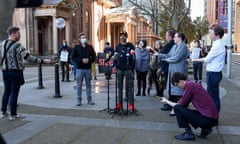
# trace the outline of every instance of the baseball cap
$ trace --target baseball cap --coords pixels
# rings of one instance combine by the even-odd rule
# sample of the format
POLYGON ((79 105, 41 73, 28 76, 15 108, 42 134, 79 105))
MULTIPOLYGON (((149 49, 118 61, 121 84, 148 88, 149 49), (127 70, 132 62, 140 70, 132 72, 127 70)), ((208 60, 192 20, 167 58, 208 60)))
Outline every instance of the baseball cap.
POLYGON ((125 35, 127 38, 128 35, 126 31, 122 31, 121 30, 120 35, 125 35))

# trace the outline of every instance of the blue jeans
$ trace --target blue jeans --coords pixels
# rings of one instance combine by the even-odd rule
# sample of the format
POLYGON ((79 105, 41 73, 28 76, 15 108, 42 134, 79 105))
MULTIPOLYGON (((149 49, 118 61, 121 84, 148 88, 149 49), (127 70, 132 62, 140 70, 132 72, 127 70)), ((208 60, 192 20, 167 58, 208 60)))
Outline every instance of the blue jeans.
POLYGON ((74 76, 74 80, 76 80, 76 75, 77 63, 75 62, 73 62, 73 67, 74 65, 73 70, 74 76))
POLYGON ((194 79, 196 82, 200 82, 202 79, 202 69, 203 65, 202 67, 202 62, 193 62, 193 69, 194 79))
POLYGON ((78 102, 81 103, 82 97, 82 91, 83 79, 85 78, 86 89, 86 93, 88 102, 91 102, 92 101, 91 88, 91 80, 92 78, 91 73, 91 69, 77 69, 76 73, 77 83, 77 92, 78 102))
POLYGON ((10 107, 11 115, 17 115, 17 102, 19 91, 20 91, 21 81, 20 76, 21 78, 21 72, 19 71, 10 71, 12 72, 7 71, 3 71, 2 74, 3 74, 4 90, 3 96, 2 99, 2 104, 1 111, 4 113, 6 113, 9 100, 10 100, 10 107))
POLYGON ((220 103, 219 88, 220 81, 222 80, 222 72, 207 72, 206 75, 207 90, 209 94, 212 98, 215 104, 217 109, 218 109, 219 112, 220 110, 221 105, 220 103))

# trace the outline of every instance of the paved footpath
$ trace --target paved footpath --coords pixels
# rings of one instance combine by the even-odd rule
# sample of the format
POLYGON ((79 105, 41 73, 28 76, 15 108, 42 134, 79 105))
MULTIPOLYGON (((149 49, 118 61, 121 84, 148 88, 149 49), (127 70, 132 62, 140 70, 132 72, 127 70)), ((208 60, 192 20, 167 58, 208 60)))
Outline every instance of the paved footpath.
MULTIPOLYGON (((190 143, 219 144, 238 144, 240 139, 240 119, 239 102, 240 102, 239 91, 240 86, 237 82, 237 74, 234 72, 234 79, 227 79, 224 77, 221 83, 221 88, 222 106, 220 116, 220 123, 218 127, 215 127, 213 133, 206 139, 201 139, 197 138, 196 141, 179 141, 174 139, 174 135, 181 133, 183 130, 178 128, 175 117, 168 116, 168 112, 164 112, 160 110, 161 104, 153 97, 154 93, 152 91, 151 96, 141 97, 135 97, 135 102, 139 116, 132 114, 126 116, 112 115, 104 111, 98 112, 107 107, 107 98, 108 94, 107 83, 102 73, 97 75, 98 80, 92 80, 92 87, 93 99, 97 105, 91 106, 86 104, 85 87, 83 94, 83 104, 80 108, 76 106, 76 91, 74 88, 76 81, 68 82, 60 82, 61 92, 62 98, 54 98, 54 71, 53 67, 43 67, 44 89, 37 89, 38 85, 37 78, 37 68, 32 67, 25 70, 26 84, 22 87, 19 98, 19 112, 26 114, 26 118, 22 120, 10 121, 6 119, 0 119, 0 131, 9 144, 71 144, 186 144, 190 143)), ((110 82, 109 96, 110 98, 110 108, 113 108, 115 104, 115 77, 110 82)), ((199 129, 193 131, 197 134, 201 131, 199 129)), ((238 63, 233 68, 239 68, 238 63)), ((1 82, 0 89, 1 92, 3 87, 1 82)))

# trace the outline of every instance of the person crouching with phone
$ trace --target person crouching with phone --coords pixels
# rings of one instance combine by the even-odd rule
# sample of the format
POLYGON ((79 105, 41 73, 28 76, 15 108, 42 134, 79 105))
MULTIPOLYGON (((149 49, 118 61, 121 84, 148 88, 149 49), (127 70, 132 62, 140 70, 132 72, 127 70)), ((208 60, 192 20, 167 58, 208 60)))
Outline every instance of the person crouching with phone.
POLYGON ((171 105, 172 106, 175 112, 178 124, 180 128, 184 128, 185 132, 179 135, 175 135, 175 139, 182 140, 195 140, 195 136, 191 129, 190 125, 195 129, 199 127, 201 128, 201 133, 197 136, 200 138, 204 138, 212 132, 212 127, 218 124, 218 122, 219 114, 214 102, 208 93, 202 86, 195 82, 190 80, 187 80, 187 76, 182 73, 178 72, 175 72, 172 77, 172 84, 179 87, 180 88, 184 89, 183 95, 178 102, 179 103, 172 102, 163 97, 164 98, 160 98, 160 102, 171 105), (195 110, 187 108, 191 102, 194 107, 195 107, 195 110))

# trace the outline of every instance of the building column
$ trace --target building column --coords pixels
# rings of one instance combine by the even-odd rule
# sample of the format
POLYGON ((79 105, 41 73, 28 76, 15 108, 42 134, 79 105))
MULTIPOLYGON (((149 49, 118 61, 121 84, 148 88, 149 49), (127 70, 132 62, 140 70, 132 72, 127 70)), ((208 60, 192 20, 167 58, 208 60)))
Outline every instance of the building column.
POLYGON ((56 23, 56 16, 53 16, 52 18, 53 22, 52 20, 53 26, 52 25, 53 33, 53 49, 52 47, 53 50, 53 54, 57 54, 58 46, 58 33, 56 23))
POLYGON ((53 47, 53 38, 54 40, 53 35, 53 29, 52 31, 53 27, 53 22, 51 18, 49 18, 48 23, 48 28, 47 29, 48 33, 47 31, 49 40, 47 47, 48 46, 47 50, 49 52, 47 53, 54 54, 53 50, 54 52, 53 47))
POLYGON ((35 54, 39 54, 39 48, 38 33, 38 24, 37 26, 38 21, 37 17, 33 16, 35 17, 33 21, 34 25, 33 23, 34 38, 32 39, 34 39, 34 43, 33 52, 35 54))
POLYGON ((111 42, 111 23, 109 22, 107 22, 107 41, 110 42, 111 42))
POLYGON ((132 42, 132 37, 131 24, 129 23, 125 24, 127 25, 128 39, 129 42, 132 42))
POLYGON ((70 43, 70 32, 69 34, 70 30, 70 19, 65 19, 66 23, 65 30, 65 40, 66 40, 69 45, 70 43))

